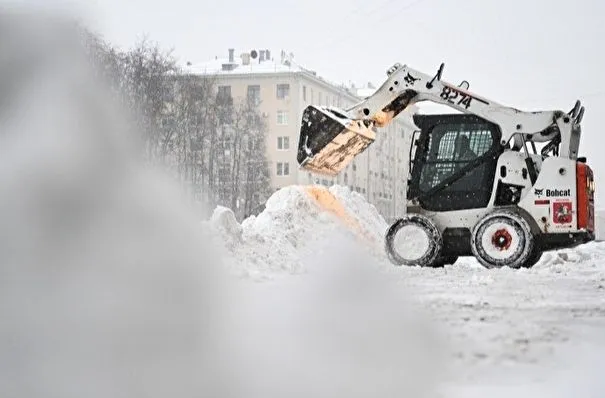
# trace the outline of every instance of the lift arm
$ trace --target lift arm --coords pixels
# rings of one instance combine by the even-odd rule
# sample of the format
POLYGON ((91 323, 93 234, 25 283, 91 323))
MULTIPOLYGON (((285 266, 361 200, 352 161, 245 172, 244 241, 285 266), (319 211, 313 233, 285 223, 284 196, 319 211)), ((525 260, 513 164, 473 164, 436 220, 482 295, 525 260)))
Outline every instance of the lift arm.
MULTIPOLYGON (((346 115, 352 119, 369 119, 378 127, 384 126, 388 123, 407 106, 423 101, 429 101, 446 105, 464 113, 473 114, 485 119, 499 126, 502 133, 502 142, 507 143, 515 134, 521 134, 527 137, 528 141, 539 142, 546 142, 551 140, 558 132, 553 128, 555 124, 560 128, 559 121, 564 126, 572 122, 572 114, 575 113, 573 121, 580 122, 584 112, 578 101, 571 113, 556 110, 552 111, 526 112, 499 104, 494 101, 479 96, 463 88, 441 80, 443 63, 436 75, 430 76, 401 64, 396 64, 387 72, 388 78, 378 90, 372 95, 348 110, 346 115)), ((578 154, 562 153, 561 156, 572 157, 578 154)))
POLYGON ((348 161, 361 152, 375 140, 375 127, 383 127, 387 125, 404 110, 415 103, 426 101, 443 104, 462 112, 476 115, 499 126, 502 135, 501 142, 504 146, 512 140, 515 146, 520 147, 524 141, 547 142, 559 137, 561 145, 559 156, 577 159, 580 136, 580 124, 584 111, 578 101, 573 109, 567 113, 558 110, 550 111, 526 112, 502 105, 468 91, 468 83, 457 86, 442 80, 443 63, 434 77, 400 64, 396 64, 387 71, 388 78, 372 95, 350 108, 343 111, 332 107, 308 107, 303 115, 298 160, 302 166, 315 171, 333 175, 340 171, 348 161))

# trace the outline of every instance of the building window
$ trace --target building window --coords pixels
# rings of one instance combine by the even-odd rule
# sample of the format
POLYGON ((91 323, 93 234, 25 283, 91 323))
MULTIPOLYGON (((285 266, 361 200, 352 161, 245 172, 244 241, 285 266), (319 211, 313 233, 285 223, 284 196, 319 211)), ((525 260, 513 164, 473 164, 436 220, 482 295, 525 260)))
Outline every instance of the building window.
POLYGON ((288 176, 289 174, 289 163, 287 162, 278 162, 277 164, 277 168, 276 172, 278 176, 288 176))
POLYGON ((280 125, 287 125, 288 123, 288 115, 287 111, 277 111, 277 124, 280 125))
POLYGON ((322 101, 322 93, 320 92, 318 92, 318 105, 322 106, 321 105, 322 101))
POLYGON ((252 104, 256 105, 260 104, 260 85, 249 85, 247 89, 247 98, 252 104))
POLYGON ((306 88, 307 87, 303 85, 302 89, 303 101, 307 101, 306 88))
POLYGON ((276 94, 278 99, 284 99, 289 96, 290 86, 289 84, 278 84, 276 94))
POLYGON ((288 150, 289 148, 289 137, 287 136, 279 136, 281 137, 277 137, 277 146, 278 150, 288 150))
POLYGON ((218 86, 218 95, 217 95, 219 99, 227 99, 231 97, 231 86, 225 85, 220 85, 222 86, 218 86))

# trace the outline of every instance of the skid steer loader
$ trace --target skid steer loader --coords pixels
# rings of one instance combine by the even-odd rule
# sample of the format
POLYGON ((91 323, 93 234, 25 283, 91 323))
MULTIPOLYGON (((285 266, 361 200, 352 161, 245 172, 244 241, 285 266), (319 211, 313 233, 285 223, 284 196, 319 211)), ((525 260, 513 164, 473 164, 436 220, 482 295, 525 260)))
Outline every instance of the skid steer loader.
POLYGON ((300 168, 320 174, 334 176, 375 141, 378 131, 400 115, 407 117, 409 127, 404 132, 410 145, 405 164, 408 169, 406 213, 392 224, 385 235, 385 250, 394 265, 433 267, 454 263, 459 256, 473 256, 486 268, 507 266, 512 268, 531 267, 538 261, 544 251, 575 246, 594 239, 594 188, 593 171, 578 154, 584 108, 578 100, 569 112, 559 111, 526 112, 499 104, 470 92, 468 82, 454 85, 442 80, 444 64, 432 76, 397 63, 387 71, 387 79, 374 93, 346 111, 332 107, 309 106, 303 111, 297 158, 300 168), (449 106, 455 112, 450 114, 423 114, 408 111, 421 100, 449 106))

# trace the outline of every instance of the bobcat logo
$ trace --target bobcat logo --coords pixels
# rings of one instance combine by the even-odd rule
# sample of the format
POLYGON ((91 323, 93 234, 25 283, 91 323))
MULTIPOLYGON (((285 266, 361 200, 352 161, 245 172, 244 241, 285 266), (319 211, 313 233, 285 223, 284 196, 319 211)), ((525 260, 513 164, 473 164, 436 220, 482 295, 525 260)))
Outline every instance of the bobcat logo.
POLYGON ((420 80, 420 78, 414 78, 408 71, 406 78, 405 76, 404 81, 408 84, 413 86, 416 81, 420 80))
POLYGON ((567 197, 571 196, 571 189, 567 188, 569 189, 534 189, 534 194, 539 197, 545 195, 547 198, 552 197, 567 197))

